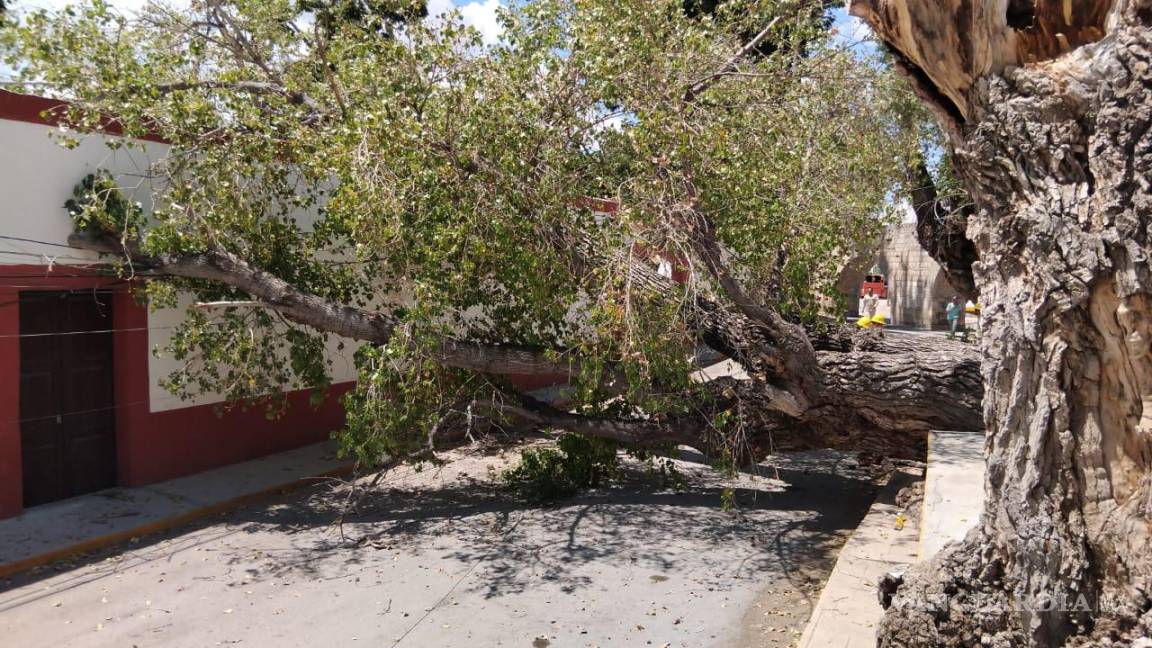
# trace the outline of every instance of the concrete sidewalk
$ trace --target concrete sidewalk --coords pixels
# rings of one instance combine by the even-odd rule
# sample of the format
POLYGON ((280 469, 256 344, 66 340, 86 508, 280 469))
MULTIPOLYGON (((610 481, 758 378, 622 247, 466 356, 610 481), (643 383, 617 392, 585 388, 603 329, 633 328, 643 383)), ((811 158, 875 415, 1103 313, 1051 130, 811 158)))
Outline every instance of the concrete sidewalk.
POLYGON ((926 561, 938 552, 949 542, 962 539, 977 523, 983 510, 985 466, 983 432, 932 431, 928 440, 928 461, 926 469, 919 558, 926 561))
POLYGON ((924 474, 924 494, 919 529, 912 522, 897 530, 896 517, 901 511, 895 504, 896 493, 922 479, 914 472, 896 472, 877 498, 866 516, 844 547, 815 607, 799 644, 800 648, 870 648, 876 645, 875 628, 884 614, 877 597, 877 586, 881 577, 892 569, 929 559, 949 542, 962 539, 977 522, 983 508, 985 463, 983 452, 984 436, 982 432, 932 431, 929 435, 928 459, 924 474))
POLYGON ((321 479, 351 473, 351 462, 337 460, 334 443, 321 443, 185 477, 136 488, 113 488, 32 508, 16 517, 0 521, 0 577, 72 555, 94 550, 109 544, 157 532, 321 479))
POLYGON ((898 530, 896 522, 900 509, 895 502, 900 490, 920 480, 919 475, 911 471, 896 471, 881 491, 867 514, 843 548, 832 572, 822 591, 799 643, 799 648, 874 648, 876 626, 883 614, 876 591, 879 578, 891 569, 917 561, 919 532, 911 523, 898 530))

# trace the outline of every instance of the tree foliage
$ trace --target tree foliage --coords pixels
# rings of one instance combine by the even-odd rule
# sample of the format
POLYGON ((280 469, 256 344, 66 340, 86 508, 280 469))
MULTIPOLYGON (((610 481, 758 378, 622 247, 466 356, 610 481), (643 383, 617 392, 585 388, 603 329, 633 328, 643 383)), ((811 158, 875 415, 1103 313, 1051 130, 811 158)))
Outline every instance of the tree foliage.
MULTIPOLYGON (((356 354, 359 384, 347 400, 346 449, 365 459, 419 455, 451 421, 502 420, 482 407, 508 399, 509 384, 492 372, 469 371, 440 362, 436 346, 445 338, 539 350, 577 372, 577 411, 585 415, 639 417, 684 414, 691 406, 691 351, 702 339, 689 314, 695 295, 732 300, 716 273, 719 262, 760 302, 790 321, 814 323, 828 312, 840 264, 887 223, 886 209, 919 134, 891 111, 903 92, 882 67, 836 45, 809 3, 730 0, 718 11, 686 11, 681 0, 531 0, 501 10, 502 38, 489 44, 455 15, 425 17, 422 3, 299 0, 196 1, 186 10, 153 3, 133 18, 95 0, 83 6, 7 17, 0 41, 5 58, 26 79, 74 101, 65 118, 75 130, 99 131, 111 117, 130 135, 158 135, 172 146, 149 170, 158 189, 138 249, 157 258, 225 252, 314 296, 376 313, 397 325, 388 342, 363 345, 356 354), (628 267, 654 264, 653 253, 663 253, 690 269, 690 279, 671 294, 637 286, 628 267), (589 198, 614 200, 620 208, 611 214, 596 213, 589 198)), ((288 388, 328 385, 330 333, 266 307, 191 309, 167 349, 184 365, 166 384, 184 395, 207 389, 249 401, 288 388)), ((148 282, 154 305, 175 305, 180 290, 203 302, 246 301, 247 292, 225 282, 175 276, 148 282)))

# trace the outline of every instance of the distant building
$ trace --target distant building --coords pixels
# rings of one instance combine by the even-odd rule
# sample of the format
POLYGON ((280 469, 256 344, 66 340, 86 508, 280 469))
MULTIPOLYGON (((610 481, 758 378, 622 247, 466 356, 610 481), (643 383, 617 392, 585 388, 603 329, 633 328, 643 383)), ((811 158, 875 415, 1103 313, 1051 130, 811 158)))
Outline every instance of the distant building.
MULTIPOLYGON (((682 253, 665 249, 655 249, 648 245, 638 241, 631 244, 632 253, 641 258, 648 260, 655 268, 658 274, 681 284, 686 284, 691 275, 689 262, 686 255, 682 253)), ((577 206, 587 208, 591 211, 597 219, 613 217, 619 212, 621 206, 619 200, 589 197, 585 196, 576 202, 577 206)))
POLYGON ((860 291, 869 272, 876 268, 885 276, 887 283, 888 310, 889 324, 922 329, 944 329, 947 325, 944 314, 944 308, 954 291, 948 283, 940 266, 920 246, 916 236, 916 224, 902 223, 889 229, 875 250, 863 254, 850 262, 841 274, 837 289, 844 297, 851 316, 858 317, 860 291))

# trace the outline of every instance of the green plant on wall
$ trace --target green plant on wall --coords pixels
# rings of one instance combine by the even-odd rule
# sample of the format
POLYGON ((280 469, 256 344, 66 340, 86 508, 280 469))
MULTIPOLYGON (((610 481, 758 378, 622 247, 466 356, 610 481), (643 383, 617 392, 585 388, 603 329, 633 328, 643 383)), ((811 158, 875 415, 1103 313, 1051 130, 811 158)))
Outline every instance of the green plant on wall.
POLYGON ((103 169, 85 176, 73 189, 73 197, 66 201, 65 205, 77 231, 99 234, 134 237, 138 235, 144 222, 143 210, 140 204, 126 199, 112 175, 103 169))

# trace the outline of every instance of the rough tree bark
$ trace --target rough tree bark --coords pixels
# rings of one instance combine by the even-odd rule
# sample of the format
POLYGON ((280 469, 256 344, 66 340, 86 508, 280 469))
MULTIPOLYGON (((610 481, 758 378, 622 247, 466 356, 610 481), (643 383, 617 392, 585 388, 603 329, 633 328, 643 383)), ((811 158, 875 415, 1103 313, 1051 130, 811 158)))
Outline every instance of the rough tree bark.
POLYGON ((1148 646, 1152 628, 1152 305, 1152 268, 1149 264, 1150 176, 1152 160, 1152 3, 1145 1, 853 0, 851 10, 871 24, 950 133, 956 167, 977 205, 967 230, 977 249, 976 281, 985 307, 983 338, 987 471, 985 512, 976 530, 911 572, 893 600, 878 635, 881 646, 1148 646))

